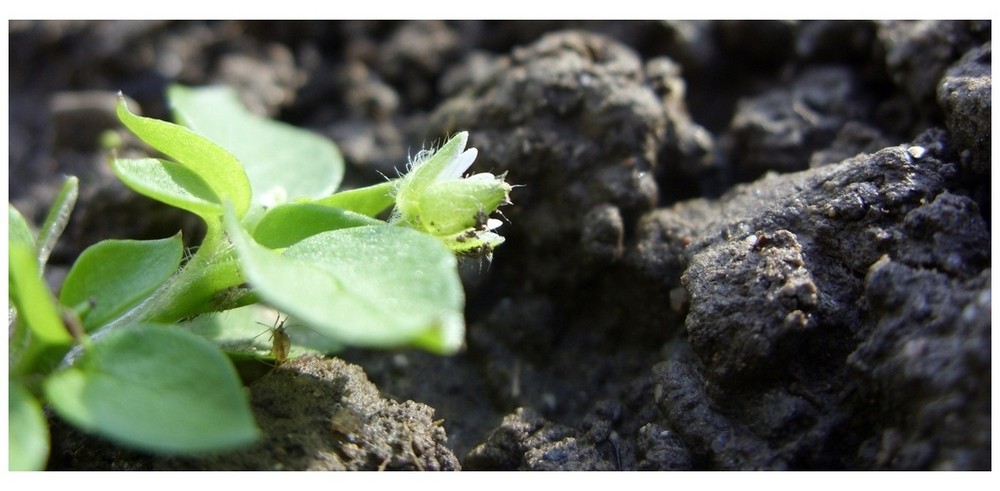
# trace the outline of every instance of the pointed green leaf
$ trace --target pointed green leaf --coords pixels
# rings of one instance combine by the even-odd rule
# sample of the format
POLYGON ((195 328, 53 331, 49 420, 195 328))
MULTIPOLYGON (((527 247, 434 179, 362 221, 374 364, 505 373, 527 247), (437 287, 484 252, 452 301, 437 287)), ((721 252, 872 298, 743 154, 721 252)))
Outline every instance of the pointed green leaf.
POLYGON ((50 404, 59 416, 86 431, 95 433, 123 444, 158 453, 195 453, 226 450, 252 443, 259 435, 241 383, 234 368, 225 356, 207 340, 178 328, 145 324, 111 334, 91 346, 77 364, 54 374, 44 382, 44 390, 50 404))
POLYGON ((175 207, 189 211, 209 220, 222 214, 222 202, 219 196, 194 172, 182 165, 169 161, 151 158, 145 159, 113 159, 112 168, 116 175, 129 187, 139 193, 175 207))
POLYGON ((40 266, 43 270, 50 254, 70 219, 71 212, 75 205, 78 194, 78 178, 69 175, 61 188, 38 234, 38 258, 40 266))
POLYGON ((254 240, 268 248, 282 248, 287 247, 305 238, 321 232, 365 225, 379 225, 385 223, 358 213, 308 202, 295 202, 279 205, 268 210, 257 225, 253 233, 254 240))
POLYGON ((241 163, 228 151, 204 137, 185 127, 156 119, 137 116, 130 112, 124 98, 120 96, 117 108, 118 118, 125 126, 153 148, 169 156, 199 177, 215 197, 215 203, 222 199, 231 202, 238 216, 242 216, 250 206, 251 190, 249 181, 241 163))
POLYGON ((41 276, 34 248, 20 242, 12 242, 8 251, 9 278, 8 282, 11 304, 16 310, 16 322, 15 329, 10 338, 10 371, 12 375, 44 372, 52 369, 61 357, 70 347, 72 338, 62 320, 59 306, 41 276))
POLYGON ((47 423, 40 404, 28 390, 21 384, 11 381, 8 390, 9 426, 9 469, 13 471, 42 470, 46 464, 49 452, 49 435, 47 423))
POLYGON ((394 186, 398 184, 398 180, 393 180, 366 187, 343 191, 315 201, 316 203, 356 212, 370 217, 374 217, 387 209, 395 202, 392 195, 394 186))
POLYGON ((227 230, 236 247, 247 278, 265 301, 296 318, 317 332, 348 345, 379 347, 414 345, 439 353, 455 353, 464 343, 463 293, 455 258, 439 240, 410 229, 385 225, 355 227, 317 234, 293 245, 282 255, 261 246, 240 229, 231 215, 227 214, 227 230))
POLYGON ((219 144, 234 154, 243 164, 253 189, 253 202, 270 206, 295 198, 318 198, 334 192, 341 182, 344 170, 343 160, 335 145, 324 137, 283 123, 258 116, 245 109, 232 89, 225 87, 190 88, 174 84, 167 90, 167 97, 174 111, 176 121, 219 144))
POLYGON ((30 226, 27 221, 15 207, 9 204, 9 215, 8 220, 9 226, 8 235, 8 243, 20 243, 29 246, 33 251, 35 248, 35 238, 30 226))
POLYGON ((62 322, 58 306, 51 292, 40 275, 35 251, 24 244, 15 242, 10 244, 9 255, 9 293, 18 313, 18 322, 27 325, 36 339, 46 344, 69 344, 72 339, 62 322))
POLYGON ((183 255, 183 244, 179 234, 167 239, 139 241, 135 240, 104 240, 84 250, 67 275, 60 293, 60 302, 71 307, 92 301, 92 307, 82 319, 85 327, 88 331, 104 324, 137 304, 148 296, 177 271, 183 255))

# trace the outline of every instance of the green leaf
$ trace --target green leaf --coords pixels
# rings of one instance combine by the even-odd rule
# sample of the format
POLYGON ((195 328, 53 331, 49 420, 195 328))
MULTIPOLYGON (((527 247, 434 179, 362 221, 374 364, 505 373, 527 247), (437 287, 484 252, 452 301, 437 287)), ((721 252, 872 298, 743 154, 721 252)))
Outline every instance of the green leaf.
POLYGON ((293 245, 282 255, 261 246, 238 227, 233 216, 227 213, 227 229, 240 257, 246 277, 266 302, 298 319, 317 332, 347 345, 382 347, 414 345, 439 353, 450 354, 460 349, 464 341, 463 293, 455 258, 441 242, 434 238, 410 229, 385 225, 355 227, 317 234, 293 245))
POLYGON ((238 216, 242 216, 249 207, 251 196, 250 184, 241 162, 229 152, 206 138, 185 127, 156 119, 137 116, 129 111, 123 96, 120 96, 117 108, 118 118, 125 126, 153 148, 169 156, 199 177, 216 197, 214 201, 227 200, 232 203, 238 216))
POLYGON ((177 271, 183 255, 183 244, 179 233, 171 238, 141 241, 133 240, 104 240, 84 250, 68 273, 60 293, 60 301, 65 305, 73 307, 86 302, 93 302, 93 306, 83 318, 83 324, 88 331, 100 326, 120 315, 146 298, 177 271))
POLYGON ((335 145, 329 140, 314 133, 256 115, 245 109, 232 89, 225 87, 190 88, 174 84, 167 90, 167 97, 174 111, 176 121, 219 144, 234 154, 243 163, 253 190, 253 202, 269 206, 300 197, 316 198, 328 195, 336 190, 342 179, 344 171, 343 160, 335 145))
POLYGON ((358 213, 308 202, 295 202, 279 205, 268 210, 258 223, 253 233, 254 240, 268 248, 282 248, 287 247, 305 238, 321 232, 366 225, 379 225, 385 223, 358 213))
POLYGON ((242 386, 235 370, 226 357, 207 340, 178 328, 144 324, 111 334, 91 346, 77 364, 54 374, 44 382, 45 394, 56 413, 79 428, 136 448, 161 453, 196 453, 226 450, 252 443, 259 435, 242 386))
POLYGON ((41 269, 45 266, 50 254, 68 222, 72 211, 75 205, 78 194, 78 178, 69 175, 64 183, 39 231, 38 240, 38 259, 41 269))
POLYGON ((175 207, 189 211, 209 220, 222 215, 222 200, 197 173, 178 163, 152 158, 144 159, 112 159, 112 168, 115 174, 129 187, 139 193, 175 207))
POLYGON ((9 256, 9 293, 18 312, 18 322, 28 326, 35 338, 46 344, 68 344, 73 340, 62 322, 58 306, 51 292, 40 275, 35 251, 22 243, 10 243, 9 256))
POLYGON ((9 426, 9 470, 17 471, 43 470, 46 464, 49 452, 49 435, 47 423, 40 404, 24 386, 11 380, 8 390, 9 426))
POLYGON ((394 187, 398 184, 398 180, 393 180, 366 187, 343 191, 315 201, 316 203, 356 212, 373 218, 394 204, 392 193, 394 187))
POLYGON ((10 374, 20 375, 47 371, 52 369, 71 344, 72 338, 62 320, 60 309, 40 274, 35 249, 21 242, 11 242, 9 250, 9 294, 12 306, 16 308, 16 327, 10 338, 10 374))
POLYGON ((17 243, 23 244, 35 250, 35 238, 30 226, 27 221, 15 207, 9 204, 9 216, 8 220, 9 226, 8 234, 9 234, 8 240, 10 244, 17 243))

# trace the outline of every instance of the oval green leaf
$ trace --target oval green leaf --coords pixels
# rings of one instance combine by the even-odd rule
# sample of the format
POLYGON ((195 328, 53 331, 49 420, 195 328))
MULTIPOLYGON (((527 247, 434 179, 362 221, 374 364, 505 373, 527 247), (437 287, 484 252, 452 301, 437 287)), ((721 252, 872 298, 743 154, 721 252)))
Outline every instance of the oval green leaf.
POLYGON ((54 374, 44 384, 45 394, 56 413, 79 428, 136 448, 159 453, 179 453, 188 454, 226 450, 252 443, 259 435, 243 388, 235 370, 226 357, 207 340, 178 328, 145 324, 111 334, 91 346, 77 364, 54 374))
POLYGON ((439 240, 410 229, 386 225, 355 227, 317 234, 293 245, 282 255, 261 246, 238 227, 233 217, 227 213, 227 229, 236 247, 247 278, 266 302, 293 316, 316 331, 346 345, 384 348, 411 345, 442 354, 451 354, 459 350, 464 342, 463 293, 455 258, 439 240))
POLYGON ((175 207, 195 213, 208 221, 222 215, 222 200, 200 176, 186 167, 177 163, 153 158, 144 159, 112 159, 112 168, 115 174, 130 188, 139 193, 175 207))
POLYGON ((47 423, 40 404, 25 387, 11 380, 8 393, 9 403, 9 470, 20 471, 43 470, 46 464, 49 452, 49 435, 47 423))
POLYGON ((268 210, 258 223, 253 233, 254 240, 268 248, 285 248, 310 236, 321 232, 366 225, 377 225, 385 223, 358 213, 308 202, 296 202, 279 205, 268 210))
POLYGON ((302 198, 316 198, 328 195, 336 190, 342 179, 344 171, 343 159, 336 146, 329 140, 311 132, 253 114, 245 109, 232 89, 225 87, 192 88, 176 85, 168 88, 167 97, 174 111, 175 121, 221 145, 231 152, 242 162, 253 190, 253 202, 271 206, 289 199, 302 198))
POLYGON ((183 255, 183 244, 179 234, 171 238, 141 241, 133 240, 107 240, 97 243, 83 251, 67 275, 60 293, 60 301, 65 305, 72 307, 91 301, 93 306, 82 319, 85 329, 89 331, 102 325, 120 315, 146 298, 177 271, 183 255))
POLYGON ((124 125, 146 143, 189 169, 203 181, 216 197, 216 201, 225 199, 232 203, 237 215, 241 217, 249 207, 251 196, 250 184, 245 171, 239 160, 228 151, 204 137, 185 127, 164 121, 138 116, 130 112, 123 96, 120 96, 117 108, 118 118, 124 125))

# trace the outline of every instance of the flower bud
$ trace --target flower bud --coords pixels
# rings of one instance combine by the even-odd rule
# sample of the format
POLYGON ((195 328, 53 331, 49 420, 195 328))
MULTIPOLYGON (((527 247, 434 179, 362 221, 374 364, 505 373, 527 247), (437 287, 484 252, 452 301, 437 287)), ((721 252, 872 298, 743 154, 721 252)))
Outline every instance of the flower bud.
POLYGON ((395 208, 391 222, 413 228, 438 237, 455 252, 467 254, 489 254, 493 248, 503 242, 503 237, 492 231, 500 225, 500 221, 488 218, 499 206, 510 203, 509 196, 512 186, 504 181, 504 175, 496 176, 490 173, 481 173, 462 178, 477 157, 477 149, 465 149, 468 137, 468 132, 459 132, 437 151, 421 151, 409 166, 409 172, 402 177, 395 189, 395 208))

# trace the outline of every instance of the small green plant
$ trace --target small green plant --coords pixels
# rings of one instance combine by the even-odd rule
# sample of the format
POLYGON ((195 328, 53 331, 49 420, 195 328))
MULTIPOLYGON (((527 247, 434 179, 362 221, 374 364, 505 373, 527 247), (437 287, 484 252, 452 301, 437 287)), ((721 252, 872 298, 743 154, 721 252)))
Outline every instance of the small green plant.
POLYGON ((291 356, 310 351, 330 353, 346 345, 380 348, 414 346, 442 354, 456 353, 464 343, 463 295, 455 255, 488 255, 504 239, 494 232, 500 221, 488 217, 507 201, 511 186, 491 173, 462 178, 477 155, 475 149, 466 150, 467 133, 456 134, 438 150, 421 152, 403 176, 369 187, 337 192, 343 173, 343 162, 334 144, 314 134, 247 113, 230 89, 171 87, 167 95, 178 124, 137 116, 120 96, 116 113, 125 127, 167 158, 111 158, 112 170, 127 186, 141 194, 198 215, 206 224, 206 235, 197 248, 185 253, 180 234, 159 240, 105 240, 86 249, 71 268, 57 297, 50 292, 41 276, 46 260, 74 205, 78 180, 70 177, 37 234, 16 209, 9 205, 10 374, 9 379, 10 469, 41 469, 48 456, 48 431, 41 407, 46 405, 70 424, 121 443, 152 452, 193 454, 227 450, 251 443, 260 436, 232 360, 246 357, 267 358, 272 350, 261 346, 259 322, 277 326, 279 311, 295 321, 280 325, 281 344, 271 357, 283 361, 291 344, 291 356), (395 205, 388 221, 377 218, 395 205))

